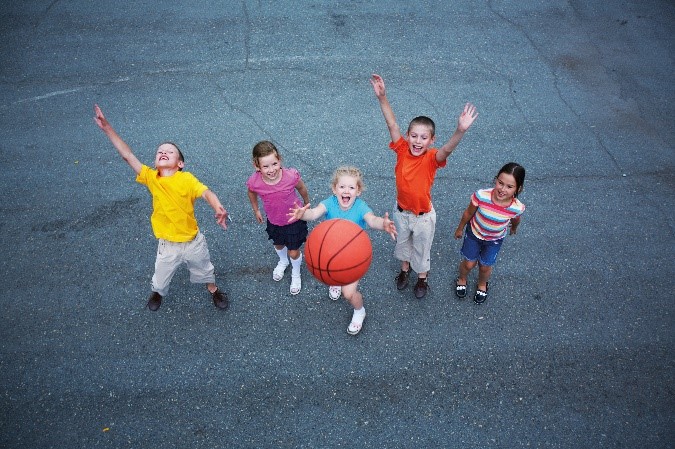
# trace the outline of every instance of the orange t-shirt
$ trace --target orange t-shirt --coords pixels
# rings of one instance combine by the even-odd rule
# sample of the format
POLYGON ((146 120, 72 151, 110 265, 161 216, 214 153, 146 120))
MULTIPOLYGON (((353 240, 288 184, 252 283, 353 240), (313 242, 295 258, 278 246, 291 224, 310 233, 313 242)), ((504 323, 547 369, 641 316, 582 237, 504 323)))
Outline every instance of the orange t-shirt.
POLYGON ((445 167, 446 161, 438 163, 436 159, 437 148, 431 148, 419 156, 413 156, 409 150, 409 143, 402 137, 396 142, 390 142, 389 147, 397 154, 397 160, 395 168, 395 173, 398 205, 404 210, 410 211, 416 214, 429 212, 432 206, 431 199, 431 190, 437 169, 445 167))

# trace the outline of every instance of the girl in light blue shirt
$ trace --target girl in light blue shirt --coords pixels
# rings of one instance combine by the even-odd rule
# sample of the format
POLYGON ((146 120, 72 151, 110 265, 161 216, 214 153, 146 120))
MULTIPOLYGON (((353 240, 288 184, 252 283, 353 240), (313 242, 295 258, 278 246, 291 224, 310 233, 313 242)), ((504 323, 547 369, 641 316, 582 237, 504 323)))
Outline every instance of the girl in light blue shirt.
MULTIPOLYGON (((396 235, 395 225, 386 212, 383 217, 376 216, 366 202, 359 198, 364 189, 363 177, 360 171, 354 167, 344 166, 338 168, 334 173, 331 186, 334 195, 324 200, 316 207, 310 209, 310 204, 300 207, 294 207, 289 214, 289 221, 299 219, 306 221, 315 220, 325 215, 326 219, 340 218, 350 220, 365 229, 368 227, 387 232, 395 239, 396 235)), ((362 294, 358 291, 358 280, 351 284, 340 287, 334 286, 329 286, 329 297, 336 301, 342 294, 354 309, 352 319, 346 331, 351 335, 355 335, 360 332, 366 315, 362 294)))

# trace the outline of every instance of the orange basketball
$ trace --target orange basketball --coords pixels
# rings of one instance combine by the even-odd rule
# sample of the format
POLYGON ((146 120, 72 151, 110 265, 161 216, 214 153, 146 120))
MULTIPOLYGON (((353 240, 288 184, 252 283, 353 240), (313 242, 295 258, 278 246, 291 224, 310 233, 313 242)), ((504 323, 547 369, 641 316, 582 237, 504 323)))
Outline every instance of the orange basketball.
POLYGON ((331 286, 341 286, 351 284, 364 276, 368 269, 372 259, 372 245, 368 234, 358 225, 346 219, 331 219, 322 222, 313 229, 307 239, 304 252, 306 265, 312 275, 325 284, 331 286))

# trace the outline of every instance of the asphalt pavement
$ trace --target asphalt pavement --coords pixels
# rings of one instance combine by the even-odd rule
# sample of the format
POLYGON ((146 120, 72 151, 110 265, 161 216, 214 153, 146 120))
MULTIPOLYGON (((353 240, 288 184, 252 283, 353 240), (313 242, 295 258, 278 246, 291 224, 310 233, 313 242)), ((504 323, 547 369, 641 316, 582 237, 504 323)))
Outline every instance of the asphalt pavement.
MULTIPOLYGON (((675 3, 668 1, 324 1, 29 1, 0 5, 2 64, 0 71, 0 248, 0 448, 671 448, 675 446, 673 253, 675 249, 674 100, 675 3), (362 168, 367 188, 362 197, 379 216, 395 208, 394 155, 387 147, 389 135, 368 79, 373 72, 382 75, 401 128, 419 114, 436 120, 438 144, 449 139, 465 102, 475 103, 480 115, 436 178, 432 196, 438 217, 428 297, 416 301, 410 288, 399 293, 393 281, 399 267, 388 235, 371 230, 374 260, 361 285, 368 314, 362 332, 354 338, 345 332, 352 313, 346 301, 330 301, 326 288, 304 271, 302 293, 291 297, 288 277, 276 284, 270 276, 277 259, 247 200, 245 181, 252 172, 250 153, 254 143, 267 138, 279 146, 285 165, 299 169, 315 203, 330 195, 329 180, 338 164, 362 168), (92 121, 95 102, 143 162, 151 164, 158 143, 174 140, 186 154, 186 168, 214 191, 234 218, 227 232, 218 227, 206 202, 197 203, 197 218, 207 239, 219 284, 232 298, 229 311, 215 310, 204 286, 191 284, 186 270, 179 270, 158 313, 146 309, 156 249, 150 225, 151 197, 92 121), (494 271, 486 304, 457 300, 453 292, 460 243, 452 234, 473 190, 489 187, 500 166, 513 160, 528 169, 522 201, 528 206, 517 235, 507 237, 494 271)), ((472 296, 476 273, 468 285, 472 296)))

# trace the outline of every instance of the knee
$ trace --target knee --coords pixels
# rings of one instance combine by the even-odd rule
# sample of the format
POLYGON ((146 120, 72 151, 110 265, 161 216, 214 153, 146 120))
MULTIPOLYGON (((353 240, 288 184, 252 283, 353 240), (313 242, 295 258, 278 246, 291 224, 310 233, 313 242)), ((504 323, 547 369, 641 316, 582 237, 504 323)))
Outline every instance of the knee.
POLYGON ((492 269, 492 267, 490 266, 480 265, 479 263, 479 271, 482 273, 490 273, 492 269))
POLYGON ((464 259, 463 258, 462 263, 466 269, 471 270, 476 266, 477 262, 478 261, 471 261, 464 259))
POLYGON ((294 259, 298 259, 299 256, 300 258, 300 250, 296 249, 297 250, 288 250, 288 254, 290 258, 294 259))

